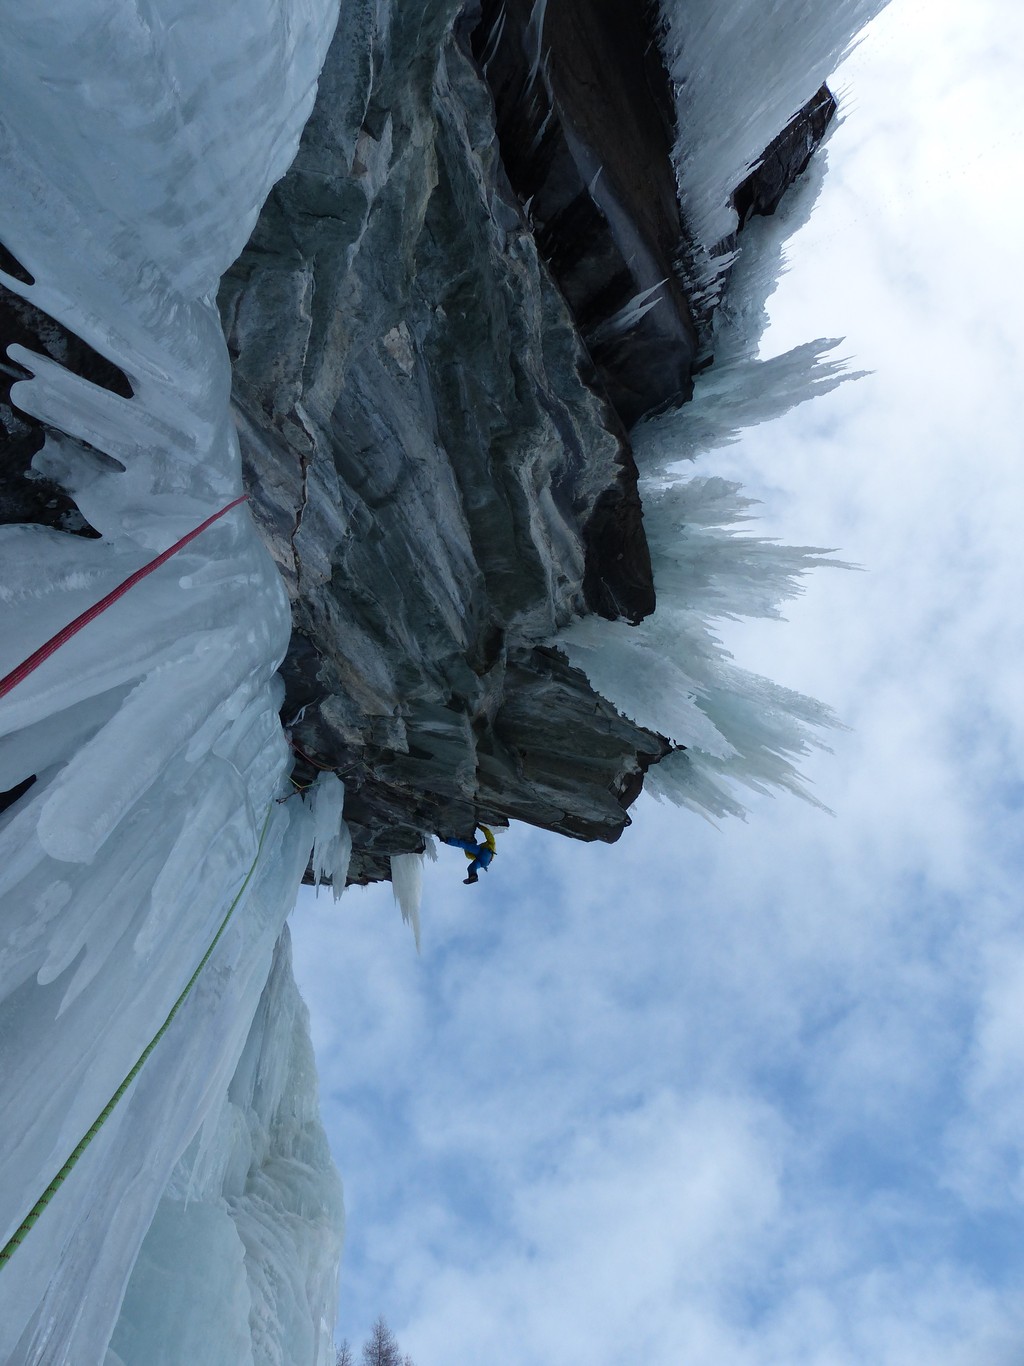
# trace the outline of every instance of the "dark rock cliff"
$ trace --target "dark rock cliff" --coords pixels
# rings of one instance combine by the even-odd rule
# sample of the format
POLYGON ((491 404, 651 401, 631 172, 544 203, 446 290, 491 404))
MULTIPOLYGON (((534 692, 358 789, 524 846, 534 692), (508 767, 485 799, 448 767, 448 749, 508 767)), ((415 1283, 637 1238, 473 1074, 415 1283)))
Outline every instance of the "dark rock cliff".
POLYGON ((496 123, 505 169, 521 201, 527 205, 538 248, 572 311, 603 388, 627 428, 650 410, 689 399, 698 338, 677 266, 684 239, 671 154, 675 135, 673 95, 661 56, 656 6, 643 1, 552 0, 542 12, 529 0, 482 0, 473 33, 473 48, 494 99, 496 123))
POLYGON ((312 777, 310 761, 337 769, 345 779, 355 878, 386 876, 388 855, 421 848, 423 831, 467 834, 476 820, 525 819, 581 838, 617 838, 648 763, 668 751, 665 742, 616 715, 546 642, 573 616, 590 610, 635 620, 654 607, 651 573, 626 430, 604 391, 574 317, 540 256, 530 223, 508 180, 494 133, 494 107, 453 4, 437 3, 395 15, 387 30, 377 31, 375 6, 346 6, 296 162, 272 195, 249 247, 223 282, 221 302, 235 373, 235 402, 247 474, 267 536, 293 594, 296 640, 286 671, 298 758, 297 780, 312 777))

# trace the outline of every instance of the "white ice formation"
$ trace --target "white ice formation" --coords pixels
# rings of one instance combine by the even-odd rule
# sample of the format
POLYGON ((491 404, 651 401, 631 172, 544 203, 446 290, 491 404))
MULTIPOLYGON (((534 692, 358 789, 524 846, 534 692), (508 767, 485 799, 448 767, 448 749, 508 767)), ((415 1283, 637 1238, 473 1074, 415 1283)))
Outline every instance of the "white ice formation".
POLYGON ((850 0, 825 7, 792 0, 774 6, 770 21, 756 4, 676 3, 664 5, 679 118, 687 140, 677 151, 677 178, 704 285, 719 296, 714 319, 714 364, 697 378, 691 403, 643 422, 631 433, 658 596, 658 611, 634 629, 593 617, 574 623, 558 641, 597 689, 631 718, 684 746, 649 772, 645 787, 655 795, 711 816, 744 815, 736 785, 760 791, 781 787, 811 800, 796 765, 837 721, 824 705, 737 667, 714 633, 715 619, 778 616, 780 603, 801 592, 800 577, 813 567, 837 563, 816 547, 786 547, 735 530, 750 517, 751 503, 734 483, 689 473, 688 461, 735 441, 740 431, 773 419, 855 375, 830 356, 839 342, 821 338, 769 359, 758 359, 758 345, 767 321, 765 305, 784 267, 784 243, 811 213, 825 171, 825 154, 820 152, 772 217, 751 219, 731 254, 716 257, 714 247, 737 226, 729 196, 779 129, 814 93, 885 0, 850 0))
POLYGON ((420 911, 422 892, 423 856, 415 853, 390 856, 391 878, 394 896, 399 906, 404 922, 411 925, 418 950, 421 942, 420 911))
MULTIPOLYGON (((277 1153, 283 1138, 262 1097, 246 1094, 243 1049, 255 1049, 296 1112, 315 1105, 315 1077, 294 1049, 247 1038, 266 986, 265 1011, 286 1020, 290 1009, 285 967, 271 977, 272 957, 311 848, 311 818, 299 800, 277 804, 289 756, 277 715, 283 695, 275 670, 289 640, 289 607, 276 571, 242 508, 227 516, 83 631, 0 703, 0 780, 6 789, 35 774, 35 785, 0 822, 0 1025, 4 1138, 0 1151, 0 1226, 9 1238, 131 1069, 188 981, 255 860, 254 873, 211 961, 137 1079, 0 1273, 0 1360, 12 1363, 102 1363, 131 1270, 178 1162, 202 1129, 203 1161, 231 1171, 220 1197, 204 1177, 202 1208, 181 1220, 165 1206, 146 1246, 153 1265, 197 1253, 174 1242, 193 1219, 236 1270, 209 1359, 242 1361, 233 1344, 268 1339, 261 1326, 286 1312, 271 1296, 275 1279, 293 1277, 296 1256, 321 1263, 292 1297, 287 1322, 309 1321, 303 1361, 328 1361, 338 1238, 297 1220, 296 1239, 254 1233, 257 1205, 339 1207, 338 1180, 322 1143, 251 1169, 250 1147, 277 1153), (238 1097, 231 1121, 219 1122, 231 1085, 238 1097), (251 1210, 227 1218, 228 1191, 251 1210)), ((35 376, 15 386, 16 403, 68 435, 49 441, 37 464, 60 477, 102 539, 87 540, 36 527, 3 526, 1 674, 129 574, 240 492, 240 460, 229 409, 230 367, 214 300, 220 276, 244 245, 270 187, 293 158, 337 13, 333 1, 242 0, 206 8, 183 1, 112 6, 104 0, 44 0, 28 9, 5 5, 0 63, 0 238, 38 283, 2 282, 77 333, 128 375, 135 397, 123 400, 22 349, 10 354, 35 376)), ((159 1360, 153 1335, 135 1320, 126 1366, 159 1360)), ((298 1359, 260 1350, 259 1361, 298 1359)))
POLYGON ((339 1186, 326 1177, 332 1161, 319 1117, 315 1067, 306 1011, 292 977, 287 927, 275 947, 269 976, 229 1087, 221 1093, 170 1178, 134 1267, 105 1366, 144 1362, 148 1366, 291 1366, 295 1363, 333 1361, 333 1304, 343 1216, 339 1186))
POLYGON ((704 263, 707 281, 725 262, 713 260, 716 249, 737 227, 731 196, 768 145, 847 55, 856 36, 883 7, 887 0, 778 0, 769 7, 751 0, 723 5, 719 0, 662 0, 668 69, 675 85, 679 140, 676 153, 676 169, 682 207, 695 250, 704 263))
MULTIPOLYGON (((343 886, 347 855, 339 780, 322 778, 310 801, 287 796, 288 747, 280 726, 277 668, 289 639, 289 605, 244 507, 230 514, 81 633, 0 703, 0 791, 34 776, 34 785, 0 820, 0 1113, 0 1231, 9 1239, 156 1034, 237 898, 215 953, 131 1087, 0 1272, 0 1360, 19 1366, 328 1362, 340 1231, 340 1190, 317 1119, 315 1075, 281 932, 312 849, 317 874, 343 886)), ((337 0, 139 0, 40 0, 28 7, 6 2, 0 56, 0 238, 36 280, 31 286, 0 272, 0 282, 64 324, 125 372, 135 395, 124 400, 19 347, 10 356, 33 376, 15 386, 16 403, 56 429, 35 464, 64 483, 101 539, 89 540, 34 527, 0 526, 0 673, 5 673, 63 624, 240 492, 239 453, 229 410, 230 368, 214 300, 220 276, 244 245, 269 190, 293 158, 336 18, 337 0)), ((756 360, 740 261, 725 302, 718 360, 684 413, 650 422, 635 437, 663 605, 639 631, 590 620, 572 629, 566 644, 603 692, 690 749, 657 769, 659 791, 712 812, 738 809, 727 780, 793 786, 792 760, 827 716, 818 706, 735 670, 705 624, 717 615, 770 613, 814 557, 733 534, 744 503, 720 479, 678 480, 672 466, 837 378, 820 343, 770 363, 756 360)), ((690 148, 677 167, 685 207, 700 247, 709 254, 730 228, 727 194, 760 149, 811 92, 876 3, 784 4, 686 2, 669 10, 672 50, 690 148)), ((395 894, 418 934, 419 856, 393 861, 395 894)))
POLYGON ((334 773, 323 772, 319 777, 311 797, 314 822, 314 835, 312 856, 313 874, 317 888, 323 883, 330 884, 335 902, 339 899, 345 887, 352 847, 351 834, 342 816, 345 792, 344 785, 334 773))

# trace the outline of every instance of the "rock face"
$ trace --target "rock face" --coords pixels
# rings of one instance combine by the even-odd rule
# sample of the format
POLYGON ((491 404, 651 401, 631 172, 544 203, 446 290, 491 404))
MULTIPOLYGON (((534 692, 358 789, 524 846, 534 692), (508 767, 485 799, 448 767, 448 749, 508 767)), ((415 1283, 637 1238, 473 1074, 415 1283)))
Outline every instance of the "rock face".
POLYGON ((770 216, 777 209, 787 189, 806 168, 837 112, 837 104, 827 85, 822 85, 766 148, 756 167, 734 192, 732 201, 738 215, 740 229, 754 215, 770 216))
MULTIPOLYGON (((292 169, 274 191, 247 250, 222 283, 221 306, 235 373, 234 397, 247 475, 259 519, 292 594, 296 634, 285 672, 296 750, 344 776, 357 879, 387 875, 386 855, 422 848, 423 831, 468 834, 475 820, 523 819, 584 838, 616 839, 647 764, 667 751, 666 742, 617 716, 546 642, 573 616, 590 610, 635 620, 655 604, 629 445, 573 317, 538 253, 531 226, 508 181, 494 136, 494 109, 453 4, 434 2, 380 26, 374 5, 347 5, 321 80, 317 105, 292 169)), ((315 771, 300 755, 298 781, 315 771)))
MULTIPOLYGON (((254 509, 292 594, 295 632, 285 670, 298 785, 326 766, 343 776, 354 847, 351 880, 388 877, 388 856, 422 849, 424 832, 467 835, 476 821, 524 820, 580 839, 616 839, 648 766, 669 751, 668 742, 619 716, 548 642, 572 617, 589 612, 636 622, 656 606, 628 429, 644 413, 688 399, 702 341, 680 267, 687 248, 672 162, 674 96, 661 58, 655 6, 634 1, 433 0, 389 14, 369 0, 346 4, 297 160, 272 194, 249 246, 222 284, 221 308, 234 365, 234 403, 254 509)), ((822 100, 796 118, 736 194, 741 215, 771 211, 823 132, 822 100)))
MULTIPOLYGON (((648 767, 669 752, 669 742, 620 716, 550 642, 571 619, 591 612, 636 623, 656 607, 628 429, 645 413, 687 400, 708 330, 685 286, 687 241, 670 153, 675 139, 673 92, 661 58, 655 5, 635 0, 423 0, 413 6, 346 0, 297 158, 268 200, 247 248, 222 281, 219 303, 233 366, 233 405, 253 513, 291 594, 294 636, 282 669, 297 788, 328 768, 344 778, 355 882, 389 877, 389 856, 423 849, 425 833, 468 835, 477 821, 522 820, 581 839, 616 840, 648 767)), ((29 468, 44 431, 9 402, 16 369, 5 363, 0 383, 0 521, 34 521, 91 534, 71 500, 29 468)), ((733 197, 740 219, 772 210, 821 137, 836 106, 824 87, 779 136, 733 197)), ((4 291, 0 298, 3 337, 45 352, 94 382, 130 395, 124 375, 45 316, 4 291)))
POLYGON ((606 393, 627 428, 653 409, 688 400, 699 339, 677 267, 684 240, 671 153, 675 133, 671 85, 660 54, 657 6, 642 0, 594 4, 591 0, 554 0, 545 7, 528 0, 482 0, 472 37, 473 49, 494 98, 496 123, 505 168, 521 202, 527 203, 539 250, 571 308, 606 393))

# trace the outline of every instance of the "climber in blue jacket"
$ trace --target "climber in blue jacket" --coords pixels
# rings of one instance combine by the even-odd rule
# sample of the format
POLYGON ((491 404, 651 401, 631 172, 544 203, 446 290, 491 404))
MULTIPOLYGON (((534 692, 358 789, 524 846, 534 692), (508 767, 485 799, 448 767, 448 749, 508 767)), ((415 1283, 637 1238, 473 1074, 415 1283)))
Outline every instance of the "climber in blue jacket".
POLYGON ((444 838, 443 843, 462 849, 471 860, 467 876, 464 880, 466 886, 478 882, 478 873, 481 868, 486 870, 496 853, 495 838, 491 830, 482 824, 478 828, 484 833, 484 842, 479 844, 472 840, 465 840, 454 837, 444 838))

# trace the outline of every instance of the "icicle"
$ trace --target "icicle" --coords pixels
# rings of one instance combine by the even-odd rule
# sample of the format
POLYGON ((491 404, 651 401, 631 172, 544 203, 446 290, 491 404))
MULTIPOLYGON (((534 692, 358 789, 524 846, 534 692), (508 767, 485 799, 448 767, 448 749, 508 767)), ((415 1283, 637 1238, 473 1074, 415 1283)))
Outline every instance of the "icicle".
POLYGON ((390 856, 392 886, 395 900, 400 908, 404 923, 410 924, 413 930, 417 951, 420 952, 420 918, 419 914, 422 896, 423 855, 411 853, 390 856))
POLYGON ((528 91, 535 83, 540 68, 543 51, 543 33, 546 15, 547 0, 535 0, 525 37, 525 43, 533 48, 531 66, 526 85, 528 91))
POLYGON ((507 16, 506 7, 503 3, 496 23, 493 28, 491 34, 481 58, 480 66, 486 76, 487 69, 499 46, 504 32, 507 16))
MULTIPOLYGON (((667 277, 636 293, 623 307, 588 334, 590 342, 610 340, 627 332, 641 321, 645 315, 659 304, 663 300, 662 288, 667 282, 667 277)), ((591 192, 600 173, 599 170, 591 184, 591 192)))
POLYGON ((350 833, 342 817, 345 793, 344 784, 332 773, 321 773, 312 792, 312 807, 314 819, 314 838, 312 859, 314 879, 317 886, 329 882, 332 886, 335 901, 339 899, 344 890, 352 845, 350 833))

